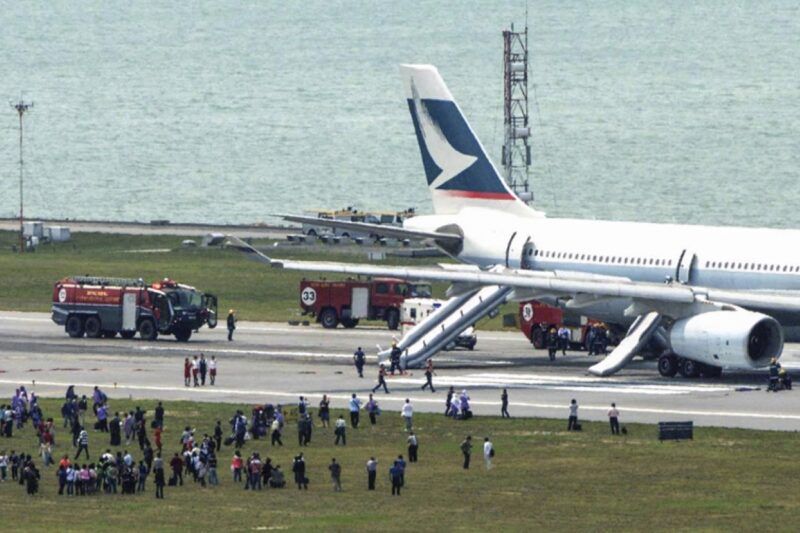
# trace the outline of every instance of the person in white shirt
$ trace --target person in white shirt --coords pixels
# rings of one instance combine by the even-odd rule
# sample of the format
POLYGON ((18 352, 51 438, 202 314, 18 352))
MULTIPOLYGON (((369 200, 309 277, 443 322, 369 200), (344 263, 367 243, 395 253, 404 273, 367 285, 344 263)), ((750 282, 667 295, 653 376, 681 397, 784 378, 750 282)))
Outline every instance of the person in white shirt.
POLYGON ((217 363, 215 358, 212 354, 210 361, 208 363, 210 379, 210 385, 215 385, 215 381, 217 373, 217 363))
POLYGON ((341 442, 342 445, 346 445, 346 423, 341 413, 335 423, 335 434, 336 436, 334 445, 337 445, 341 442))
POLYGON ((620 428, 618 419, 619 417, 619 412, 616 407, 615 403, 612 403, 610 408, 608 412, 609 421, 612 435, 620 435, 620 428))
POLYGON ((404 419, 405 423, 405 432, 411 432, 413 425, 413 408, 410 402, 410 399, 407 398, 402 408, 401 415, 404 419))
POLYGON ((484 445, 483 448, 483 452, 486 469, 488 470, 492 468, 492 459, 494 455, 493 445, 489 438, 490 437, 485 437, 484 445))
POLYGON ((575 399, 572 399, 569 408, 568 431, 573 430, 578 430, 578 405, 575 399))

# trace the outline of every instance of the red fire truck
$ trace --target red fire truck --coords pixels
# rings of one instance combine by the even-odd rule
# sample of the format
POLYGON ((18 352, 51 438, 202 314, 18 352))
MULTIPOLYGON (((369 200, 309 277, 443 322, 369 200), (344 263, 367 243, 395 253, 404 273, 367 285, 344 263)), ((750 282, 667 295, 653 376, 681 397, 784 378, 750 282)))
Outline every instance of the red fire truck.
POLYGON ((586 339, 589 328, 599 321, 588 319, 582 316, 574 322, 566 319, 563 312, 560 308, 549 306, 538 301, 533 300, 520 303, 519 308, 520 328, 523 333, 538 350, 546 347, 546 333, 552 326, 557 329, 563 325, 569 329, 571 333, 570 350, 587 350, 586 339))
POLYGON ((204 324, 213 329, 217 323, 217 300, 215 296, 199 292, 195 288, 166 279, 148 286, 140 279, 107 278, 88 276, 75 276, 62 279, 55 284, 53 292, 52 319, 56 324, 64 326, 67 334, 74 338, 86 336, 92 338, 104 337, 112 338, 119 333, 123 338, 130 339, 138 332, 142 339, 155 340, 159 334, 174 335, 178 341, 188 341, 192 334, 204 324))
POLYGON ((340 323, 346 328, 354 328, 360 319, 375 320, 384 320, 390 330, 396 330, 400 323, 400 309, 404 300, 413 297, 431 297, 431 286, 426 283, 411 283, 401 279, 385 278, 373 279, 349 279, 342 281, 322 281, 302 280, 300 284, 300 303, 304 314, 310 314, 326 328, 335 328, 340 323))

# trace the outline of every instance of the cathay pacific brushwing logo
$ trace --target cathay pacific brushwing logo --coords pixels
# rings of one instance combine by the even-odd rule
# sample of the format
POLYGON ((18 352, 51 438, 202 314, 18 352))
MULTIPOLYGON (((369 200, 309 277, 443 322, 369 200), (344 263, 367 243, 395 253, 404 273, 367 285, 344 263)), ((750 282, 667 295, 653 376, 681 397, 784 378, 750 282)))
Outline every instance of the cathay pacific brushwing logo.
POLYGON ((478 158, 474 156, 460 152, 451 145, 439 126, 432 118, 412 81, 411 88, 417 122, 426 147, 432 160, 441 171, 437 177, 430 184, 430 188, 438 188, 466 170, 476 162, 478 158))

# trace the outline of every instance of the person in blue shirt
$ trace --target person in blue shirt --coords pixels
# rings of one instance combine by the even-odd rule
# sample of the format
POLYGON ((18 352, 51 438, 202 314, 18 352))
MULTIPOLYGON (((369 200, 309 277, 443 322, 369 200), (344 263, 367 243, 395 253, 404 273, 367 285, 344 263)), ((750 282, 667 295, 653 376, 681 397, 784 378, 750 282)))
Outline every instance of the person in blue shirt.
POLYGON ((389 471, 391 481, 392 491, 392 495, 400 495, 402 475, 402 468, 395 462, 389 471))
POLYGON ((351 424, 352 428, 356 429, 358 427, 360 410, 361 406, 361 400, 357 398, 357 396, 354 392, 349 402, 349 407, 351 424))

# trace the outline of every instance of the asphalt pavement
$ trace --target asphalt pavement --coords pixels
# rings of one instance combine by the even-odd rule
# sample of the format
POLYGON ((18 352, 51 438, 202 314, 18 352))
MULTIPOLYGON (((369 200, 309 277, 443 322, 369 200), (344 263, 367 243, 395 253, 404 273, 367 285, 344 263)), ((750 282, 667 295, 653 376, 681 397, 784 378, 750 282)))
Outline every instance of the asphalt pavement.
MULTIPOLYGON (((332 397, 334 408, 344 408, 353 391, 365 398, 377 381, 376 347, 390 345, 393 332, 381 329, 325 330, 317 326, 291 326, 287 324, 240 322, 232 343, 227 341, 225 328, 202 329, 186 344, 164 337, 155 342, 117 339, 72 339, 44 313, 0 312, 0 397, 8 398, 21 383, 43 396, 61 396, 71 383, 87 394, 97 384, 114 397, 150 398, 245 403, 292 403, 302 394, 316 404, 323 393, 332 397), (219 360, 217 386, 189 387, 183 386, 183 360, 202 352, 219 360), (360 345, 369 356, 363 380, 356 375, 351 354, 360 345)), ((569 399, 577 398, 583 419, 604 420, 610 403, 616 401, 623 423, 691 420, 700 425, 800 431, 800 395, 795 392, 766 393, 766 372, 726 373, 719 380, 659 377, 654 362, 635 361, 614 377, 600 378, 589 375, 586 369, 599 359, 573 351, 551 363, 544 352, 534 350, 519 332, 479 332, 477 349, 443 352, 436 356, 435 394, 420 390, 425 378, 420 369, 388 378, 389 394, 375 394, 384 409, 398 410, 405 398, 410 398, 416 410, 443 412, 447 388, 468 391, 475 414, 499 414, 501 389, 508 388, 512 416, 562 418, 566 421, 569 399)), ((789 369, 800 368, 800 345, 787 345, 782 361, 789 369)))

